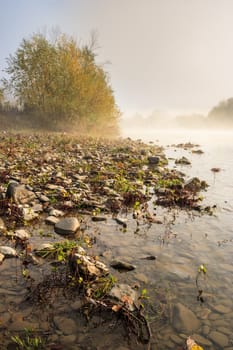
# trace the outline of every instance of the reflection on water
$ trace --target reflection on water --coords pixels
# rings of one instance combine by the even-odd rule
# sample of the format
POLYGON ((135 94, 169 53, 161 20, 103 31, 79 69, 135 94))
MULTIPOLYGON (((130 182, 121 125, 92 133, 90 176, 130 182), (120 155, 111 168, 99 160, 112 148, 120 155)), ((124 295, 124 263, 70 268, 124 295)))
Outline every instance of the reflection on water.
MULTIPOLYGON (((172 227, 172 231, 175 235, 165 239, 165 243, 159 247, 157 240, 159 236, 156 226, 152 228, 151 232, 147 234, 146 244, 143 249, 157 254, 157 260, 154 267, 146 267, 150 281, 160 281, 165 286, 170 284, 172 304, 181 303, 194 312, 201 323, 199 328, 194 332, 203 337, 202 342, 206 349, 221 349, 232 346, 233 322, 233 298, 232 294, 233 260, 232 256, 233 240, 233 230, 232 226, 233 208, 233 132, 201 131, 197 130, 190 132, 186 130, 151 130, 143 133, 141 129, 140 133, 125 131, 125 135, 147 141, 153 141, 165 146, 165 151, 170 160, 169 167, 175 167, 174 159, 183 155, 191 161, 192 166, 175 166, 190 177, 196 176, 207 181, 210 186, 205 194, 205 204, 216 205, 216 210, 213 216, 196 217, 192 220, 185 218, 185 215, 179 215, 172 227), (207 272, 202 284, 204 303, 200 305, 196 298, 197 294, 195 282, 199 264, 206 264, 207 272), (199 144, 203 154, 195 154, 189 149, 174 148, 166 146, 187 142, 199 144), (215 167, 220 168, 220 172, 215 173, 210 170, 215 167)), ((173 349, 176 344, 174 335, 182 337, 182 332, 173 321, 177 319, 172 316, 166 327, 161 331, 158 345, 158 349, 173 349)))

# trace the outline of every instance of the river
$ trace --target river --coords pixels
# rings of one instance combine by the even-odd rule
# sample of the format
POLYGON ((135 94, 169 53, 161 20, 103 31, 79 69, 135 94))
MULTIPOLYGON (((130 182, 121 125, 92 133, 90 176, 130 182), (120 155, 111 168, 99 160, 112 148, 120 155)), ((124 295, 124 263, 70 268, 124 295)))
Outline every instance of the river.
MULTIPOLYGON (((168 233, 165 232, 162 240, 163 244, 158 244, 161 234, 154 227, 152 232, 147 233, 147 241, 143 247, 146 252, 156 253, 157 261, 147 274, 152 287, 159 286, 168 290, 168 297, 173 305, 180 303, 192 311, 197 317, 200 324, 196 336, 196 340, 200 340, 205 349, 233 349, 233 298, 232 294, 233 272, 233 259, 232 255, 233 245, 233 140, 233 131, 173 130, 161 130, 133 131, 125 130, 123 135, 135 139, 139 138, 147 142, 151 141, 163 145, 167 156, 170 160, 169 167, 175 167, 174 159, 183 155, 191 161, 191 166, 175 166, 189 177, 196 176, 204 180, 209 184, 209 188, 204 194, 204 204, 212 206, 216 205, 213 215, 196 216, 188 218, 181 214, 177 216, 175 221, 169 228, 168 233), (187 142, 198 144, 204 154, 195 154, 189 149, 170 147, 169 145, 187 142), (195 282, 197 275, 203 291, 203 302, 197 299, 198 289, 195 282), (198 268, 203 264, 206 268, 206 274, 198 272, 198 268), (211 168, 220 168, 220 172, 212 172, 211 168)), ((184 335, 179 329, 179 321, 175 315, 170 315, 170 319, 157 336, 157 349, 174 349, 179 345, 179 341, 184 335)), ((190 329, 190 334, 194 332, 190 329)))

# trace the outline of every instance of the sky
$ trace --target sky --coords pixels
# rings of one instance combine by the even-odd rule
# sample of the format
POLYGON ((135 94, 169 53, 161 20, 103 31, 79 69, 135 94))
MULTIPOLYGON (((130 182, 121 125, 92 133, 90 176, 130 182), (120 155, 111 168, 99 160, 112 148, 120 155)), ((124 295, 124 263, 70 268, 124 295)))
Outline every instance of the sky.
POLYGON ((97 62, 105 64, 105 68, 109 73, 117 104, 125 115, 138 112, 145 113, 155 110, 174 114, 187 113, 206 113, 220 101, 233 96, 233 0, 227 0, 0 0, 0 75, 3 76, 2 70, 6 67, 6 58, 17 50, 23 38, 28 38, 34 33, 42 32, 48 33, 56 27, 62 32, 73 36, 81 45, 89 42, 92 30, 97 33, 98 39, 97 62))

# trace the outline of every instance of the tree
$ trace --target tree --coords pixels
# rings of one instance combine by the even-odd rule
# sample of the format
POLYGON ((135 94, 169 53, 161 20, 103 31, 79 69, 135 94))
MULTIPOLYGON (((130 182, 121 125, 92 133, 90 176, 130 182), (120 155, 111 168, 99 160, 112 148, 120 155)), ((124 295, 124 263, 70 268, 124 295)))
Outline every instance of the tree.
POLYGON ((208 117, 210 124, 216 125, 224 127, 233 126, 233 98, 229 98, 229 99, 222 101, 209 112, 208 117))
POLYGON ((29 39, 24 39, 15 54, 10 56, 7 60, 7 66, 6 71, 10 77, 4 80, 4 86, 14 97, 25 113, 31 114, 36 119, 53 127, 62 123, 74 123, 81 128, 90 130, 94 128, 100 130, 104 127, 111 128, 114 133, 117 129, 117 124, 120 113, 116 103, 107 72, 101 66, 96 63, 96 56, 93 49, 93 45, 79 47, 74 39, 63 34, 56 38, 54 42, 49 41, 46 37, 40 34, 35 34, 29 39))

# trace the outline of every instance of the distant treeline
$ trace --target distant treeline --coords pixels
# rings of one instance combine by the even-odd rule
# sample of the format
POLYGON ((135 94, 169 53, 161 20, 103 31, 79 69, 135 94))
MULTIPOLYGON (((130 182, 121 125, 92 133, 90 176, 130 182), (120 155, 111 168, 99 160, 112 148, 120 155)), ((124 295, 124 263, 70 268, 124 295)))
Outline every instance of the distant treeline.
POLYGON ((161 113, 156 111, 147 116, 144 116, 140 114, 136 114, 127 119, 123 120, 122 123, 123 127, 132 127, 132 120, 135 128, 145 127, 146 128, 156 127, 167 128, 171 127, 200 128, 233 128, 233 97, 221 102, 217 106, 213 107, 207 115, 198 114, 182 115, 177 116, 172 118, 161 113))
POLYGON ((120 112, 116 104, 113 92, 110 83, 108 73, 104 70, 103 65, 97 64, 95 50, 96 39, 93 37, 90 44, 79 47, 74 39, 64 34, 60 34, 53 40, 48 40, 43 34, 34 34, 28 39, 23 39, 17 51, 7 59, 6 77, 1 80, 0 99, 1 119, 11 122, 17 121, 17 123, 37 127, 43 127, 54 130, 70 129, 83 132, 97 131, 112 133, 117 133, 120 112))

